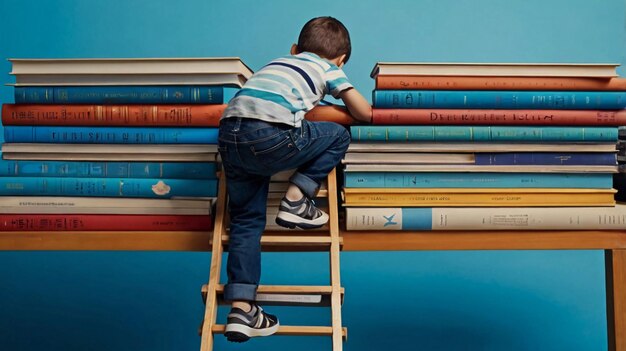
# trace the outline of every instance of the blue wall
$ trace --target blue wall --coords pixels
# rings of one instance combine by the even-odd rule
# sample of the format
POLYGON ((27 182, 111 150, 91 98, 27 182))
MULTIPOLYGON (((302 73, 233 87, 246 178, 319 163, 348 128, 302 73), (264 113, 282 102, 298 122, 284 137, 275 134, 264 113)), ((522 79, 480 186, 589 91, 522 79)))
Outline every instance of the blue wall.
MULTIPOLYGON (((358 89, 368 96, 374 85, 368 74, 376 61, 559 62, 626 62, 625 3, 620 0, 525 0, 319 1, 308 3, 293 1, 266 1, 64 0, 0 0, 0 57, 158 57, 239 56, 255 70, 277 55, 285 54, 308 18, 329 14, 343 21, 352 33, 353 55, 345 70, 358 89)), ((484 252, 342 253, 342 281, 347 290, 343 316, 350 335, 345 350, 604 350, 607 346, 603 254, 598 251, 496 251, 484 252)), ((115 252, 0 252, 0 350, 186 350, 199 349, 199 338, 196 333, 203 311, 198 289, 208 278, 209 253, 115 252)), ((322 254, 265 254, 263 282, 276 284, 295 283, 326 284, 328 259, 322 254)), ((327 338, 271 337, 241 345, 228 344, 218 335, 216 350, 282 349, 320 350, 331 345, 327 338)), ((312 323, 327 324, 329 316, 325 311, 274 308, 284 324, 312 323)), ((11 82, 9 62, 0 61, 3 82, 11 82)), ((1 86, 0 101, 13 102, 11 87, 1 86)))

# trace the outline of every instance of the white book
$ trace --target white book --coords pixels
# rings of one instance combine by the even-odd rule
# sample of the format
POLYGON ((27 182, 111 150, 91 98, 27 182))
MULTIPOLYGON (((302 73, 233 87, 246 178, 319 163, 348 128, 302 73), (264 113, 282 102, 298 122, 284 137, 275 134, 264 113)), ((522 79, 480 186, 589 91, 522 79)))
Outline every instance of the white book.
POLYGON ((345 166, 345 172, 492 172, 515 173, 617 173, 618 169, 617 166, 593 166, 585 165, 581 166, 575 165, 476 165, 434 165, 430 164, 426 165, 398 164, 349 164, 345 166))
POLYGON ((453 152, 464 153, 487 152, 613 152, 617 149, 615 143, 517 143, 436 143, 405 142, 399 143, 353 142, 349 145, 348 152, 413 152, 453 152))
POLYGON ((305 295, 299 294, 289 294, 267 293, 257 293, 256 297, 256 301, 268 303, 282 303, 313 304, 318 304, 322 302, 322 295, 318 294, 309 294, 305 295))
POLYGON ((442 153, 379 153, 373 152, 369 153, 359 152, 347 152, 342 162, 345 164, 375 164, 379 163, 384 164, 474 164, 475 158, 473 154, 465 153, 452 154, 442 153))
POLYGON ((70 74, 152 74, 185 73, 191 74, 202 73, 236 73, 248 78, 254 73, 239 57, 196 57, 194 58, 84 58, 50 59, 29 59, 11 58, 12 70, 9 74, 57 74, 61 75, 70 74))
POLYGON ((449 207, 429 208, 346 208, 346 224, 347 230, 422 230, 426 231, 447 230, 617 230, 626 230, 626 205, 618 204, 613 207, 513 207, 453 208, 449 207))
POLYGON ((130 85, 134 86, 155 85, 220 85, 241 88, 247 79, 243 76, 236 73, 230 73, 212 74, 198 73, 190 74, 186 73, 174 74, 168 74, 62 74, 26 74, 15 75, 15 84, 6 84, 12 86, 105 86, 120 85, 125 86, 130 85))
POLYGON ((370 75, 373 79, 379 75, 454 76, 519 76, 542 77, 591 77, 602 78, 617 77, 616 68, 620 64, 610 63, 467 63, 457 62, 453 63, 437 62, 377 62, 370 75))

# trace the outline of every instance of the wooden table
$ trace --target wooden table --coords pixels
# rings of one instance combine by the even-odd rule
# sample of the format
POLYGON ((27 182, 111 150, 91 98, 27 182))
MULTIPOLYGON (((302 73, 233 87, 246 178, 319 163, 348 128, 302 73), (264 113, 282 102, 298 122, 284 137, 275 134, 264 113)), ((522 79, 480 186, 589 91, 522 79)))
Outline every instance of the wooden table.
MULTIPOLYGON (((448 231, 426 232, 391 232, 343 231, 343 251, 395 251, 418 250, 559 250, 568 249, 583 250, 592 249, 605 251, 608 331, 609 351, 626 351, 626 231, 448 231)), ((156 250, 179 251, 211 251, 210 238, 213 232, 74 232, 48 233, 0 232, 0 250, 156 250)))

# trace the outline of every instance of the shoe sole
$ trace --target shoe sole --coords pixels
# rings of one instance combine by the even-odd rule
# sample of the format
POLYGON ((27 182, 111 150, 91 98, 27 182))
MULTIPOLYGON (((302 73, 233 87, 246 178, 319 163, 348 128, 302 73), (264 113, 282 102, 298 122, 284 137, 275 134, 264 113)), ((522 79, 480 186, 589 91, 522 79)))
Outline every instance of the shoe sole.
POLYGON ((247 341, 251 338, 254 337, 269 336, 277 332, 279 327, 278 323, 271 327, 261 329, 253 328, 247 326, 242 324, 231 324, 227 325, 224 335, 227 337, 228 341, 235 342, 243 342, 247 341))
POLYGON ((329 216, 325 213, 317 219, 308 221, 296 215, 283 211, 279 211, 275 220, 278 225, 291 229, 298 227, 302 229, 313 229, 320 228, 328 222, 329 216))

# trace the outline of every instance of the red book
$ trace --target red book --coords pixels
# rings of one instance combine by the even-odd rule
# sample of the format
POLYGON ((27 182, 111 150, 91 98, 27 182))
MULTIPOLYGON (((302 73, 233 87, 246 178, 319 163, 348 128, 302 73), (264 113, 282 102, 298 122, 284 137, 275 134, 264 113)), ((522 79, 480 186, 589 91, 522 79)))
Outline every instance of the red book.
POLYGON ((475 109, 379 109, 373 108, 372 124, 409 125, 551 125, 558 126, 569 125, 614 126, 626 125, 626 110, 611 111, 603 110, 507 110, 491 109, 487 110, 475 109))
POLYGON ((201 231, 212 230, 212 217, 208 215, 93 215, 89 214, 71 215, 63 214, 59 215, 51 214, 2 214, 0 221, 0 232, 5 231, 201 231))
POLYGON ((223 104, 213 105, 51 105, 29 104, 3 104, 2 109, 2 125, 36 125, 91 126, 116 126, 161 127, 171 126, 184 127, 215 127, 219 125, 219 121, 227 105, 223 104))
POLYGON ((376 80, 376 89, 383 90, 532 90, 565 91, 569 90, 578 91, 626 91, 626 78, 588 78, 566 77, 531 77, 463 76, 419 76, 377 75, 376 80))

